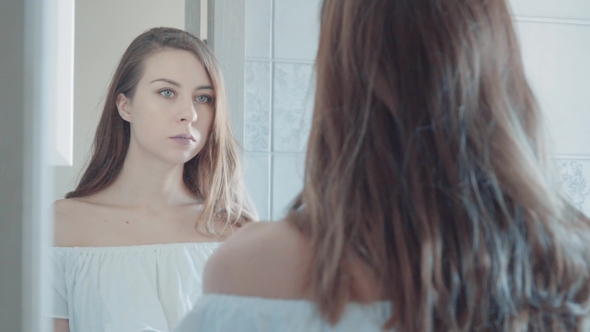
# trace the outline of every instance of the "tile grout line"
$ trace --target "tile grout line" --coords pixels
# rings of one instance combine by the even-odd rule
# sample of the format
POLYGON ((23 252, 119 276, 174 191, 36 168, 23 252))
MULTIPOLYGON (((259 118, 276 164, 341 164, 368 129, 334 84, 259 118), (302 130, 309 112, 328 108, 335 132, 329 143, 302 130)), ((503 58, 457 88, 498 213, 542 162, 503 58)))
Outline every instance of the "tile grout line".
MULTIPOLYGON (((307 152, 295 151, 275 151, 271 152, 265 151, 244 151, 249 155, 258 155, 258 156, 262 155, 291 156, 298 156, 305 155, 307 152)), ((590 155, 574 155, 556 154, 550 156, 550 159, 558 159, 579 160, 590 160, 590 155)))
POLYGON ((316 62, 312 60, 288 59, 282 59, 270 58, 250 57, 246 57, 247 62, 248 61, 255 62, 261 62, 282 63, 304 64, 312 65, 316 62))
POLYGON ((521 16, 515 15, 517 16, 512 16, 513 20, 520 22, 543 23, 555 24, 574 25, 590 26, 590 20, 586 19, 573 19, 557 18, 545 17, 525 16, 521 16))
POLYGON ((556 154, 549 157, 552 159, 558 159, 577 160, 590 160, 590 155, 568 155, 560 154, 556 154))
POLYGON ((274 118, 273 116, 274 110, 274 76, 275 76, 273 59, 274 55, 274 35, 275 7, 274 0, 270 0, 270 29, 269 33, 270 43, 269 52, 270 60, 269 65, 270 77, 269 94, 270 98, 269 103, 269 151, 268 155, 269 163, 268 186, 267 190, 268 194, 268 219, 273 221, 273 204, 274 166, 274 158, 273 154, 274 148, 273 140, 274 130, 273 122, 274 118))
POLYGON ((306 155, 306 152, 298 151, 277 151, 273 152, 263 151, 245 151, 246 154, 256 156, 266 155, 281 156, 299 156, 306 155))

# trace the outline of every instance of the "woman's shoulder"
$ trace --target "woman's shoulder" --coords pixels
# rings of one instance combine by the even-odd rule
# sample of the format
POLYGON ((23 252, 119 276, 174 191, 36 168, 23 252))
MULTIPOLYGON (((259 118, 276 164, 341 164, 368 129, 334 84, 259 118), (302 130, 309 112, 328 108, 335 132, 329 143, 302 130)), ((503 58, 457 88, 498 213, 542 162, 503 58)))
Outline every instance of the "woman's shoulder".
POLYGON ((100 207, 96 205, 77 198, 70 198, 68 199, 62 199, 55 201, 53 205, 54 219, 54 245, 60 247, 67 247, 79 245, 88 230, 87 223, 99 215, 100 207))
POLYGON ((70 198, 66 199, 59 199, 53 203, 53 208, 56 220, 66 221, 79 216, 82 215, 95 212, 98 209, 100 209, 100 205, 90 200, 81 198, 70 198))
POLYGON ((233 235, 212 255, 207 264, 204 275, 204 293, 213 293, 274 298, 301 298, 303 289, 303 279, 309 256, 309 250, 307 242, 303 237, 292 225, 285 221, 278 222, 258 222, 248 223, 233 235))
POLYGON ((72 230, 76 228, 76 224, 73 219, 76 214, 76 210, 80 209, 79 203, 72 199, 61 199, 54 202, 53 206, 54 218, 54 245, 59 247, 66 246, 71 243, 72 238, 71 233, 75 232, 72 230))

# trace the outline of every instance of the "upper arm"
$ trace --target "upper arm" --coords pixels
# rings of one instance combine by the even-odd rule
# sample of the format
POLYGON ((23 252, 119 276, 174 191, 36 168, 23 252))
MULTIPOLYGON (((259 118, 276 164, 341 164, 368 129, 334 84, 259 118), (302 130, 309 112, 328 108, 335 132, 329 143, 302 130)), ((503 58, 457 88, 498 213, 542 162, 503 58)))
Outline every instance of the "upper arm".
POLYGON ((219 247, 209 259, 206 264, 203 275, 203 292, 208 293, 231 294, 240 294, 243 287, 247 279, 249 264, 247 263, 250 259, 252 255, 252 250, 256 251, 255 244, 252 240, 260 223, 248 223, 242 227, 219 247))
POLYGON ((65 319, 54 319, 54 325, 53 332, 70 332, 69 325, 69 320, 65 319))
POLYGON ((307 263, 306 244, 286 222, 258 222, 246 225, 222 245, 211 257, 207 263, 203 277, 203 285, 204 293, 211 293, 274 298, 300 298, 305 290, 304 279, 307 263))
POLYGON ((231 251, 224 250, 223 245, 207 260, 203 274, 203 293, 225 293, 225 285, 232 282, 229 277, 233 273, 231 270, 231 263, 229 260, 231 253, 231 251))

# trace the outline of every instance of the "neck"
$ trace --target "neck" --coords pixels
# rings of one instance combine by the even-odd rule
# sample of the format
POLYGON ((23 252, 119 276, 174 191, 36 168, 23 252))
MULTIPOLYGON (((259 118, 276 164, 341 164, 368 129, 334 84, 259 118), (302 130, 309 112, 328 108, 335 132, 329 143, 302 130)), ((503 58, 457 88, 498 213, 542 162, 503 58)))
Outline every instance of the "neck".
POLYGON ((108 189, 112 197, 116 200, 117 204, 122 204, 130 206, 145 206, 149 207, 174 206, 189 204, 195 204, 197 200, 186 187, 183 181, 183 164, 171 164, 155 158, 150 158, 137 152, 137 149, 129 149, 121 172, 115 181, 108 189))

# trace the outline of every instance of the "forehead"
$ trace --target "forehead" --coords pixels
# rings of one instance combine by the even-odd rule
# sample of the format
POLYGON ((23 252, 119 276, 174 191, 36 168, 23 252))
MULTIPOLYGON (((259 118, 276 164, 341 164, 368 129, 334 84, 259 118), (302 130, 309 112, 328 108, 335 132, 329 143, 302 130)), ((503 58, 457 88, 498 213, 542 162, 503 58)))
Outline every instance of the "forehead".
POLYGON ((192 88, 196 86, 211 85, 209 76, 201 62, 193 53, 183 50, 173 50, 167 49, 156 53, 149 56, 144 62, 143 75, 141 81, 151 82, 153 80, 163 78, 172 80, 177 82, 184 86, 192 88))

